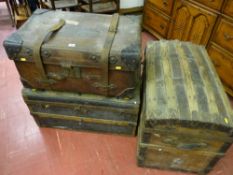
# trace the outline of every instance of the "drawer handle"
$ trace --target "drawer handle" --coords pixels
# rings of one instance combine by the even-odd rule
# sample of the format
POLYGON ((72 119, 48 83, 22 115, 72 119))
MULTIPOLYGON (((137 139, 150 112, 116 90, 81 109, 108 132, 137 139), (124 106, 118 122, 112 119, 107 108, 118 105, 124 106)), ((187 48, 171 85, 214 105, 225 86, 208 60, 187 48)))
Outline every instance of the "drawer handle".
POLYGON ((228 41, 233 39, 233 36, 230 35, 226 33, 224 33, 224 37, 226 41, 227 40, 228 41))
POLYGON ((168 1, 167 0, 163 0, 163 4, 164 6, 168 6, 168 1))
POLYGON ((160 28, 163 30, 165 27, 163 24, 160 24, 160 28))

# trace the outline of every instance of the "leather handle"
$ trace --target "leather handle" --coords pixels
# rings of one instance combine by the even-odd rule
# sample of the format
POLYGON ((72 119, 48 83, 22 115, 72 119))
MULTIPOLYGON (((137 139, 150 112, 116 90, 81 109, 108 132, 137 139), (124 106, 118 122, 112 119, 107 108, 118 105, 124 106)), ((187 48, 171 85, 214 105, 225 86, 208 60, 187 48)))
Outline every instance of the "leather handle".
POLYGON ((105 95, 107 95, 108 94, 109 84, 108 76, 109 72, 108 73, 109 63, 109 57, 111 49, 115 36, 116 32, 117 32, 117 28, 119 20, 119 14, 114 14, 112 17, 111 23, 108 32, 107 37, 104 44, 103 49, 101 53, 101 56, 100 63, 103 70, 103 77, 102 82, 103 84, 101 86, 103 90, 105 95))
POLYGON ((65 21, 61 19, 60 18, 59 22, 51 26, 48 31, 42 34, 39 38, 34 45, 33 52, 33 58, 35 62, 37 69, 38 67, 39 72, 41 75, 43 79, 47 79, 46 73, 45 71, 41 57, 41 47, 47 37, 51 35, 53 33, 57 31, 63 27, 65 23, 65 21))

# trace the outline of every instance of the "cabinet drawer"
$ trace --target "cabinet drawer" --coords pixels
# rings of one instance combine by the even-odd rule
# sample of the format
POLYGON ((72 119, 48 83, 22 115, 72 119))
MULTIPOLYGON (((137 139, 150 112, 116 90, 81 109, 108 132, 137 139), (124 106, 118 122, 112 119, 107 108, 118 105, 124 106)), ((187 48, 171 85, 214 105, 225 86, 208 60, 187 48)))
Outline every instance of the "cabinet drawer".
POLYGON ((204 5, 206 5, 206 6, 216 10, 220 10, 222 6, 224 0, 195 0, 198 2, 204 5))
POLYGON ((171 0, 147 0, 148 3, 152 4, 157 7, 157 8, 161 10, 167 14, 170 15, 172 10, 173 2, 175 1, 171 0))
POLYGON ((168 19, 160 13, 157 11, 151 8, 147 5, 146 7, 145 5, 144 11, 143 24, 154 31, 158 33, 163 37, 166 37, 169 25, 169 19, 168 19))
POLYGON ((232 17, 233 17, 233 0, 227 0, 227 2, 225 4, 223 11, 223 13, 232 17))
POLYGON ((211 59, 215 67, 220 78, 224 84, 225 85, 231 89, 233 89, 233 59, 232 55, 231 55, 222 49, 221 48, 221 47, 211 44, 208 48, 208 52, 211 59))
POLYGON ((233 52, 233 23, 223 18, 220 21, 219 25, 218 26, 215 34, 213 38, 214 41, 221 46, 229 51, 233 52))

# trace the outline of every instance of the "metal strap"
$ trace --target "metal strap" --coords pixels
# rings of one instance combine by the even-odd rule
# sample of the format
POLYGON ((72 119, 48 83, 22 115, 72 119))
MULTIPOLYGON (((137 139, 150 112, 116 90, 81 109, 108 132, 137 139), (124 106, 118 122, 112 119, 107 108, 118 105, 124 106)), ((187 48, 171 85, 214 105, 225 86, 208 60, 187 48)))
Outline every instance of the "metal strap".
POLYGON ((111 23, 108 32, 107 37, 105 41, 103 49, 101 53, 101 58, 100 60, 101 66, 103 70, 103 81, 102 79, 103 87, 102 85, 104 93, 106 96, 108 93, 109 79, 108 81, 109 75, 108 69, 109 67, 109 57, 111 49, 115 36, 116 32, 117 32, 117 28, 119 19, 119 14, 114 14, 112 17, 111 23))
POLYGON ((41 47, 44 42, 45 39, 51 34, 56 31, 57 31, 64 26, 65 22, 64 20, 59 20, 59 22, 51 27, 49 30, 41 35, 34 45, 33 50, 33 58, 41 76, 45 81, 47 78, 46 74, 41 57, 41 47))

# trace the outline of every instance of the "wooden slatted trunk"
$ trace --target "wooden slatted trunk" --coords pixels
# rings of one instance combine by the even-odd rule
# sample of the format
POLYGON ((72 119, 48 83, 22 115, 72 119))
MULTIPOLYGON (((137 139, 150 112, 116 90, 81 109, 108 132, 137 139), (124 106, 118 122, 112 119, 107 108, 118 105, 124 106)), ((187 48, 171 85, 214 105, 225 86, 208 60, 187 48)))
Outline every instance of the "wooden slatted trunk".
POLYGON ((134 95, 131 99, 125 99, 109 98, 101 96, 91 95, 80 95, 72 93, 59 92, 49 91, 39 91, 37 90, 24 88, 22 92, 25 102, 28 106, 31 114, 34 118, 38 125, 42 127, 49 127, 66 129, 77 130, 95 131, 102 132, 131 135, 135 135, 137 124, 140 100, 139 97, 139 89, 134 95))
POLYGON ((210 171, 219 158, 223 157, 226 151, 233 141, 233 119, 232 110, 229 102, 214 68, 204 47, 185 42, 160 40, 162 41, 152 42, 147 45, 146 52, 146 80, 144 90, 144 94, 143 107, 141 115, 141 121, 139 129, 138 148, 138 156, 137 158, 139 166, 154 167, 164 169, 170 169, 200 173, 205 173, 210 171))

